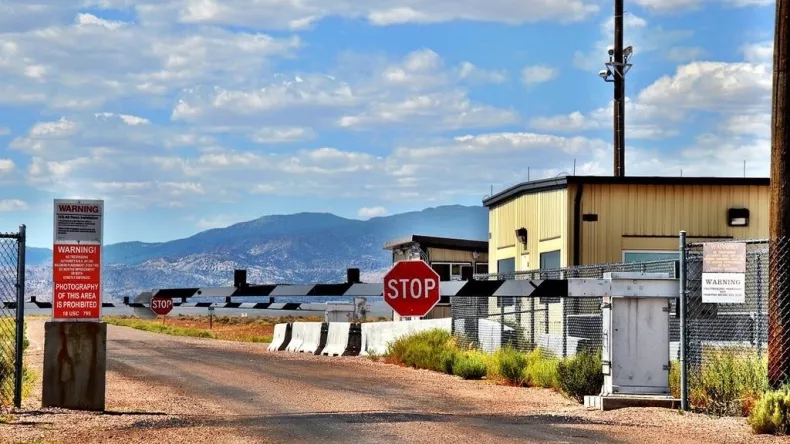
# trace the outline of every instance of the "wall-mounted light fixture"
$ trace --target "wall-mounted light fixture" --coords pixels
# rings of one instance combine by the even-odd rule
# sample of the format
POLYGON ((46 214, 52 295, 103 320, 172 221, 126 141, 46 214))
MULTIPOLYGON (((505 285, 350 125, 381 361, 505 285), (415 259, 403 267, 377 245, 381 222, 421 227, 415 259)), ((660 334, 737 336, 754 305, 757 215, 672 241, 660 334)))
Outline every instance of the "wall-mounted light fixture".
POLYGON ((479 258, 480 254, 479 252, 475 251, 473 251, 472 256, 475 261, 479 258))
POLYGON ((728 226, 733 227, 743 227, 748 226, 749 222, 749 210, 745 208, 730 208, 728 211, 728 226))
POLYGON ((516 230, 515 229, 515 233, 516 237, 520 243, 526 245, 528 240, 528 234, 527 229, 522 227, 516 230))

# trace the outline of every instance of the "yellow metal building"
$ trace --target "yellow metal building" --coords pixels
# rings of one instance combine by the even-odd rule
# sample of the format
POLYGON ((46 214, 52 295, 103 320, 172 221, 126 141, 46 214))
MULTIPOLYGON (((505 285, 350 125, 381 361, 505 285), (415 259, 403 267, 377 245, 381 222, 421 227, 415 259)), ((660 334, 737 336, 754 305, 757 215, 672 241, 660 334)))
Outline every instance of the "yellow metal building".
POLYGON ((686 230, 689 243, 710 239, 752 239, 768 237, 769 209, 769 178, 763 178, 566 176, 558 178, 521 183, 487 198, 483 202, 489 209, 489 269, 493 272, 555 268, 567 266, 677 258, 679 231, 686 230))
MULTIPOLYGON (((493 273, 562 268, 570 266, 669 259, 679 258, 679 232, 685 229, 689 242, 719 239, 754 239, 767 237, 769 226, 769 178, 743 178, 566 176, 560 178, 522 183, 487 198, 483 202, 489 209, 489 270, 493 273)), ((539 345, 556 353, 575 353, 575 343, 563 342, 563 330, 576 331, 577 323, 591 322, 583 316, 597 314, 597 307, 572 307, 573 302, 563 298, 549 298, 539 301, 492 298, 487 302, 490 319, 503 321, 511 325, 520 324, 523 331, 539 345), (568 309, 576 316, 563 317, 568 309)))

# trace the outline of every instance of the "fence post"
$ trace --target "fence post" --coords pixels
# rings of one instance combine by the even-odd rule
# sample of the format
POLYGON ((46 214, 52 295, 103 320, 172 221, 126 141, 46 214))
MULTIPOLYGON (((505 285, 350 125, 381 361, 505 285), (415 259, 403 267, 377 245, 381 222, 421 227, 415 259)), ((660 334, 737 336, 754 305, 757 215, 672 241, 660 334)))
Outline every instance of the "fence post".
POLYGON ((23 364, 24 342, 25 333, 24 326, 25 281, 25 257, 26 235, 26 225, 20 225, 17 241, 18 252, 17 255, 16 311, 16 347, 15 370, 14 399, 14 404, 16 408, 21 408, 22 396, 23 364))
MULTIPOLYGON (((562 354, 563 358, 567 358, 567 342, 569 329, 568 328, 567 297, 567 296, 560 299, 562 306, 562 354)), ((560 279, 563 280, 567 278, 564 271, 560 271, 560 279)))
POLYGON ((762 361, 762 350, 761 346, 762 330, 762 312, 763 314, 762 305, 762 269, 761 260, 758 256, 757 259, 757 298, 756 335, 757 344, 758 358, 762 361))
POLYGON ((686 290, 687 286, 686 278, 687 264, 686 256, 687 252, 686 239, 686 231, 680 231, 679 238, 680 259, 679 278, 680 328, 680 381, 681 403, 681 410, 686 411, 689 409, 688 402, 687 359, 687 324, 686 302, 687 292, 686 290))

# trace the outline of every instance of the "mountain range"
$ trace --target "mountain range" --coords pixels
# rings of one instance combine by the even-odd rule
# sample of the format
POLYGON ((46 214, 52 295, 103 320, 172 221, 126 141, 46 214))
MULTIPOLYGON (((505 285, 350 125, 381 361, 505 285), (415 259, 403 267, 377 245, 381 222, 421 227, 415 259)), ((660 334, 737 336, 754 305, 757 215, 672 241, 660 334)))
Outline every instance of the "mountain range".
MULTIPOLYGON (((386 241, 411 234, 481 240, 488 238, 488 213, 485 207, 452 205, 363 220, 346 219, 329 213, 300 213, 288 215, 271 215, 221 228, 207 230, 186 238, 156 243, 128 242, 106 245, 104 249, 103 281, 105 302, 158 288, 213 286, 232 285, 234 269, 246 268, 248 282, 257 284, 272 283, 292 283, 343 282, 346 268, 360 268, 363 281, 373 282, 379 280, 391 265, 391 254, 382 248, 386 241)), ((42 300, 51 300, 52 254, 51 249, 30 247, 26 251, 26 294, 42 300)))

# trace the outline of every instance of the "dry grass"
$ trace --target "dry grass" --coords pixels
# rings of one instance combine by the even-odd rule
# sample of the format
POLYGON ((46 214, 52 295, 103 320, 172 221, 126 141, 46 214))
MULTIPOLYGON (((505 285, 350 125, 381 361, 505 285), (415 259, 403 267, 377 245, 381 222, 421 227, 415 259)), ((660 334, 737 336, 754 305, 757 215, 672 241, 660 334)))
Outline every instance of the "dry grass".
POLYGON ((163 319, 145 320, 130 316, 120 316, 104 317, 105 321, 110 324, 126 326, 143 330, 180 336, 190 336, 242 342, 253 342, 268 343, 272 340, 274 325, 280 323, 299 321, 308 322, 321 322, 323 317, 317 316, 296 317, 290 316, 273 318, 259 317, 214 316, 211 328, 208 316, 189 316, 179 315, 163 319))

